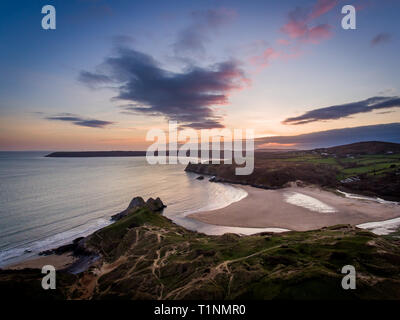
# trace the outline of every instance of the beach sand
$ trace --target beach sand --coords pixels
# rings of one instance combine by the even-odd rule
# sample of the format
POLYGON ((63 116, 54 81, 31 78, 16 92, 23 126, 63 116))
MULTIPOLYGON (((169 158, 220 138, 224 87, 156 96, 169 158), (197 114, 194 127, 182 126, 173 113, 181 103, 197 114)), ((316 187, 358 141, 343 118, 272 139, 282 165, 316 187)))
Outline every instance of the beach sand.
POLYGON ((40 269, 46 265, 50 265, 54 266, 56 270, 60 270, 65 268, 73 263, 77 259, 71 255, 73 253, 65 253, 60 255, 53 254, 46 256, 41 256, 5 267, 2 269, 8 269, 19 270, 27 268, 40 269))
POLYGON ((269 228, 283 228, 298 231, 306 231, 339 224, 347 224, 356 225, 367 222, 388 220, 400 216, 400 205, 392 204, 382 204, 372 201, 346 198, 329 191, 322 190, 316 187, 300 187, 294 186, 277 190, 268 190, 245 186, 240 186, 248 193, 247 197, 224 208, 210 211, 194 213, 188 216, 196 220, 210 224, 223 226, 269 228), (315 206, 320 208, 322 212, 314 211, 306 207, 312 207, 314 201, 315 206), (303 202, 304 207, 288 203, 288 199, 294 202, 303 202))

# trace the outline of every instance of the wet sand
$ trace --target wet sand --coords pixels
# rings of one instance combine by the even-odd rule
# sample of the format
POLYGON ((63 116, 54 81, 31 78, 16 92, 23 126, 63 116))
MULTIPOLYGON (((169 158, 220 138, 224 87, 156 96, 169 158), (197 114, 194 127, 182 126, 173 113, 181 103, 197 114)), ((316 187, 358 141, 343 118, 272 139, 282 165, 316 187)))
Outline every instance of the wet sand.
POLYGON ((2 269, 8 269, 19 270, 27 268, 40 269, 46 265, 50 265, 54 266, 56 270, 60 270, 65 268, 72 264, 72 263, 76 261, 76 258, 72 256, 72 253, 67 253, 60 255, 53 254, 46 256, 41 256, 5 267, 2 269))
POLYGON ((246 186, 242 186, 248 193, 247 197, 224 208, 216 210, 195 213, 188 216, 193 219, 210 224, 223 226, 269 228, 283 228, 298 231, 306 231, 339 224, 346 224, 357 225, 362 223, 380 221, 400 217, 400 205, 392 204, 383 204, 372 201, 346 198, 337 194, 314 187, 292 187, 276 190, 267 190, 246 186), (306 207, 293 204, 301 200, 306 207), (311 208, 314 201, 315 209, 311 208))

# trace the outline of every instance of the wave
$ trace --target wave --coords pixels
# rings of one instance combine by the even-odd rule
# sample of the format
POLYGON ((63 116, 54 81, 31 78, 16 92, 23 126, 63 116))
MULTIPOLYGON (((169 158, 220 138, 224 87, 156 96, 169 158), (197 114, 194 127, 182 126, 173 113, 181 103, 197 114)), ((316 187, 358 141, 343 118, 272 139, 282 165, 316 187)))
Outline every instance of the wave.
POLYGON ((364 200, 377 202, 383 204, 392 204, 397 205, 400 203, 398 202, 385 200, 378 197, 370 197, 357 194, 349 193, 341 191, 337 189, 336 191, 344 195, 345 197, 350 198, 361 200, 364 200))
POLYGON ((96 231, 112 223, 109 219, 104 219, 100 218, 78 227, 73 228, 69 230, 46 238, 42 240, 36 241, 26 245, 19 247, 4 250, 0 252, 0 267, 16 263, 37 256, 40 252, 58 247, 64 245, 73 241, 74 239, 87 236, 96 231))

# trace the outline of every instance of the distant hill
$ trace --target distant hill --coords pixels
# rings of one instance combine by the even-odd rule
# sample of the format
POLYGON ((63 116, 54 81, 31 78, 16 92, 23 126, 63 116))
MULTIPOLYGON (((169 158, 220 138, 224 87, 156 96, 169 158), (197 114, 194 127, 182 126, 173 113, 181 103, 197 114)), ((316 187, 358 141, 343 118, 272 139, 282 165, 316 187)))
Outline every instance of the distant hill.
POLYGON ((400 144, 396 143, 383 142, 377 141, 370 141, 366 142, 360 142, 344 145, 337 146, 328 148, 320 148, 312 150, 320 153, 324 153, 340 155, 345 155, 349 154, 356 155, 366 155, 381 154, 400 153, 400 144))
POLYGON ((139 157, 144 156, 146 155, 146 151, 75 151, 73 152, 54 152, 47 155, 45 156, 48 157, 139 157))

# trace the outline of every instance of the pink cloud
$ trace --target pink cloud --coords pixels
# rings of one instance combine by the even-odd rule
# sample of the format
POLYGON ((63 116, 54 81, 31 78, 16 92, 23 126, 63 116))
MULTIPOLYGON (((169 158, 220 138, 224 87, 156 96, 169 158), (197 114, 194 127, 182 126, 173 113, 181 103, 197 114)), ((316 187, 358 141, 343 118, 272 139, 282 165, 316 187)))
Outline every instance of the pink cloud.
POLYGON ((297 8, 289 13, 289 20, 281 29, 281 31, 293 39, 299 39, 303 42, 313 43, 317 43, 321 40, 331 37, 331 27, 326 24, 321 24, 314 26, 310 26, 313 20, 330 11, 338 4, 338 0, 317 0, 317 1, 310 11, 303 8, 297 8))
POLYGON ((316 4, 314 6, 311 12, 310 17, 312 19, 314 19, 328 12, 334 8, 338 3, 338 0, 318 0, 316 4))
POLYGON ((332 34, 331 30, 331 26, 326 24, 322 24, 317 26, 316 26, 309 29, 306 36, 303 40, 304 42, 308 42, 316 44, 320 42, 321 40, 329 38, 332 34))
POLYGON ((303 36, 307 33, 308 29, 307 24, 303 21, 297 21, 293 20, 291 21, 290 21, 281 28, 282 29, 280 30, 290 36, 288 37, 294 38, 298 38, 303 36))
POLYGON ((277 50, 270 46, 259 55, 250 58, 250 63, 261 68, 267 67, 273 59, 287 60, 299 57, 303 52, 301 48, 301 44, 317 44, 332 36, 332 27, 327 24, 313 24, 313 20, 325 14, 333 9, 340 0, 317 0, 313 7, 309 8, 305 8, 297 7, 289 13, 289 20, 286 24, 282 26, 280 30, 292 40, 280 38, 275 42, 283 49, 277 50))
POLYGON ((260 55, 251 57, 250 60, 250 61, 253 65, 258 66, 262 68, 267 67, 272 59, 275 59, 279 57, 280 55, 281 54, 271 47, 264 50, 264 52, 260 55))
POLYGON ((321 24, 313 27, 309 27, 306 23, 302 22, 292 21, 283 26, 281 30, 289 35, 290 38, 295 39, 299 39, 303 42, 308 43, 314 43, 314 44, 318 43, 322 40, 328 38, 332 35, 331 26, 326 24, 321 24))
POLYGON ((281 45, 286 46, 290 44, 290 41, 286 39, 278 39, 277 42, 280 46, 281 45))
POLYGON ((258 71, 260 71, 264 68, 270 65, 271 61, 276 60, 286 61, 297 58, 303 53, 298 46, 292 46, 282 50, 277 50, 271 47, 270 47, 265 50, 259 55, 254 56, 250 58, 250 63, 254 66, 258 67, 258 71))

